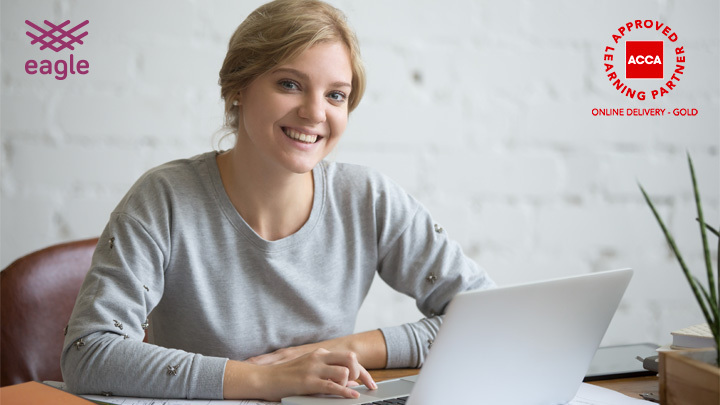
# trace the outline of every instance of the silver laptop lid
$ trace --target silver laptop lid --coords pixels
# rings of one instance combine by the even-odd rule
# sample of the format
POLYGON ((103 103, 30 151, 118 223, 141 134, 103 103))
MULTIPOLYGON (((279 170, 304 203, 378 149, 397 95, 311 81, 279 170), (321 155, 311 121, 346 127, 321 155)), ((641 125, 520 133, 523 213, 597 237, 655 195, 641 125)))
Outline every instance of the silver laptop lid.
POLYGON ((408 401, 408 405, 423 405, 449 403, 506 404, 559 404, 568 402, 573 398, 631 279, 632 269, 623 269, 487 290, 465 292, 457 295, 447 307, 446 316, 408 401))

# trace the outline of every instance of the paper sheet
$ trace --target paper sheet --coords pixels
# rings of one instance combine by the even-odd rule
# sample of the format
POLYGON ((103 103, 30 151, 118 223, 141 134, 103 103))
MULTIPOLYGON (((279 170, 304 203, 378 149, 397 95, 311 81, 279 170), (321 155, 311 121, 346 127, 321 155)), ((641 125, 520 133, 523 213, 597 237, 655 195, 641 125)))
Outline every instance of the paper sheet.
MULTIPOLYGON (((237 400, 196 400, 174 399, 155 399, 123 397, 109 397, 93 395, 83 395, 83 397, 93 401, 109 404, 118 405, 265 405, 280 404, 276 402, 237 400)), ((585 383, 582 383, 574 399, 569 402, 568 405, 647 405, 651 403, 639 398, 636 399, 612 390, 585 383)), ((56 382, 45 382, 48 384, 64 389, 64 384, 56 382)))
MULTIPOLYGON (((82 395, 80 396, 91 401, 116 405, 270 405, 279 404, 279 402, 272 402, 252 400, 209 400, 165 399, 140 398, 130 397, 106 396, 96 395, 82 395)), ((46 381, 43 383, 66 391, 66 386, 64 382, 50 381, 46 381)))
POLYGON ((635 399, 620 393, 616 391, 586 383, 582 383, 574 399, 567 404, 570 405, 647 405, 652 403, 640 398, 635 399))
POLYGON ((95 402, 117 405, 265 405, 280 404, 276 402, 237 400, 198 400, 176 399, 155 399, 143 398, 121 397, 109 397, 93 395, 82 395, 82 397, 95 402))

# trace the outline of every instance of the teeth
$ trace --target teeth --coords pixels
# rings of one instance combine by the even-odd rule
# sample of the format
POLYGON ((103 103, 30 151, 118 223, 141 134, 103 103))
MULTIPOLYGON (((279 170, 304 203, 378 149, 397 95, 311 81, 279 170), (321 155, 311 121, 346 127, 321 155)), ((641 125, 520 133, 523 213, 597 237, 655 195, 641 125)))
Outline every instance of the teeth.
POLYGON ((298 132, 292 129, 287 128, 289 129, 285 129, 284 133, 289 137, 296 140, 306 143, 315 143, 317 139, 318 135, 311 135, 298 132))

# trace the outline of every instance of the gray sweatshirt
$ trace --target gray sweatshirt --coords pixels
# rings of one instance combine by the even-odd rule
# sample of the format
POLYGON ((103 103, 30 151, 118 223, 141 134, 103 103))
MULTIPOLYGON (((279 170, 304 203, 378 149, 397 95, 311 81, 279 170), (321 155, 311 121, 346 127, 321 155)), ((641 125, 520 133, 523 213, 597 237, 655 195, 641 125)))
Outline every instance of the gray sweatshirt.
POLYGON ((494 286, 487 274, 463 254, 458 244, 452 242, 421 205, 388 178, 361 166, 322 162, 313 171, 315 191, 310 217, 299 231, 278 241, 267 241, 258 236, 236 211, 223 187, 214 152, 168 163, 143 175, 114 210, 98 244, 67 329, 61 363, 64 381, 73 393, 111 393, 115 395, 167 398, 222 398, 224 369, 227 359, 242 360, 282 348, 353 334, 357 313, 376 273, 395 290, 413 297, 425 318, 415 323, 381 329, 388 349, 388 368, 421 366, 439 327, 445 306, 458 291, 494 286), (151 343, 143 343, 146 328, 151 343))

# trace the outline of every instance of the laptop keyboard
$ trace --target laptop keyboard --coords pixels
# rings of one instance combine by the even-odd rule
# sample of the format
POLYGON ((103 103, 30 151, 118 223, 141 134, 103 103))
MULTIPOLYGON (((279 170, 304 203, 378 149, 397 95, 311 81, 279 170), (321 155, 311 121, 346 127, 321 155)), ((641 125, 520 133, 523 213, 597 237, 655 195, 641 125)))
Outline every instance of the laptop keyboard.
POLYGON ((377 401, 365 403, 361 405, 399 405, 406 404, 406 402, 408 398, 408 396, 403 396, 405 397, 402 397, 377 401))

